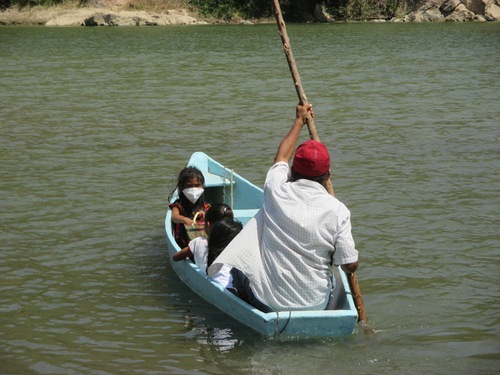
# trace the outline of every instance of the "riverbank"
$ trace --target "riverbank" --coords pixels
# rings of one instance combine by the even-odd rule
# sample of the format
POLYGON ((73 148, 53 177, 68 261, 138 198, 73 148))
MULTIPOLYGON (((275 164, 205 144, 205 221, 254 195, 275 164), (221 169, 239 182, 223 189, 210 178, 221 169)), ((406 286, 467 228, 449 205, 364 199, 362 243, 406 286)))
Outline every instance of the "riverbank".
POLYGON ((156 26, 173 25, 218 24, 226 23, 239 24, 246 24, 275 22, 274 19, 264 19, 244 20, 239 17, 234 17, 230 20, 219 19, 211 17, 202 17, 198 12, 179 8, 161 11, 129 10, 126 5, 119 1, 113 2, 95 2, 91 5, 79 6, 78 2, 67 3, 63 5, 52 6, 18 7, 12 7, 0 12, 0 25, 9 26, 21 25, 28 26, 156 26))
MULTIPOLYGON (((194 10, 187 10, 182 8, 160 11, 130 10, 126 3, 120 0, 106 2, 97 0, 86 6, 80 6, 77 1, 55 6, 40 6, 20 8, 12 7, 0 12, 0 25, 18 25, 73 26, 150 26, 183 25, 219 24, 223 23, 251 25, 257 23, 264 23, 275 22, 274 19, 258 19, 246 20, 236 16, 230 19, 204 18, 194 10)), ((386 22, 474 22, 500 21, 500 0, 430 0, 425 2, 416 10, 397 17, 366 19, 357 21, 386 22)), ((348 22, 352 20, 333 19, 323 5, 317 4, 308 22, 348 22)))

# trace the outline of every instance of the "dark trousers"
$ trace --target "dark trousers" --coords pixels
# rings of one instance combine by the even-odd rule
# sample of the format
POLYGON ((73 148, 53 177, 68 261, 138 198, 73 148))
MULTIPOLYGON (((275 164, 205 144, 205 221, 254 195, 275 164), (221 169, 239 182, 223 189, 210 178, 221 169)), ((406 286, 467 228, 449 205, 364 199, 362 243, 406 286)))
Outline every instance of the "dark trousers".
POLYGON ((254 294, 250 286, 249 280, 243 272, 235 268, 232 268, 231 273, 233 279, 232 283, 234 288, 238 291, 238 295, 245 301, 251 305, 264 313, 273 312, 274 310, 259 300, 254 294))

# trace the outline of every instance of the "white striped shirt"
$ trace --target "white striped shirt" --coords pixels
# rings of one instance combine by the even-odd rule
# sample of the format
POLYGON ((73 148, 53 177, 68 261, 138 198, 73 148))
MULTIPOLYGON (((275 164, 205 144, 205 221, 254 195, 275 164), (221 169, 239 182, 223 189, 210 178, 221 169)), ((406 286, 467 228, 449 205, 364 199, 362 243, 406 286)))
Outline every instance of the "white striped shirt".
POLYGON ((290 181, 290 169, 286 162, 278 162, 268 172, 264 188, 264 206, 216 260, 214 264, 209 270, 209 275, 217 272, 223 263, 239 269, 249 278, 251 288, 258 299, 277 311, 290 310, 316 310, 325 308, 331 291, 331 283, 332 263, 336 265, 357 262, 358 256, 351 233, 350 212, 340 201, 328 194, 325 188, 317 182, 301 179, 294 182, 290 181))

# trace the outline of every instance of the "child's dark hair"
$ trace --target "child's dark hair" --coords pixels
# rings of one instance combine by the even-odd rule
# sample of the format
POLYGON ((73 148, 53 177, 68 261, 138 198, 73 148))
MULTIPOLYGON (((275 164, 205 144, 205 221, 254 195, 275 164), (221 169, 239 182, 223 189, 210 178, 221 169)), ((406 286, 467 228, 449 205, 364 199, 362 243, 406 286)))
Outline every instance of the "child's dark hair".
MULTIPOLYGON (((197 168, 193 166, 188 166, 181 170, 178 176, 176 188, 172 192, 169 197, 169 202, 176 191, 178 196, 180 200, 180 214, 186 217, 186 212, 184 212, 184 207, 189 207, 190 202, 189 201, 182 192, 184 186, 187 180, 191 178, 198 178, 204 187, 205 183, 205 180, 202 172, 197 168)), ((204 210, 205 205, 204 198, 204 194, 202 194, 195 204, 195 210, 204 210)))
POLYGON ((210 227, 210 233, 208 243, 208 250, 207 269, 214 261, 222 252, 226 247, 236 236, 242 229, 243 227, 242 223, 229 218, 225 218, 218 221, 210 227))
POLYGON ((205 221, 210 223, 212 225, 216 223, 219 220, 226 218, 234 219, 233 211, 231 210, 230 206, 226 204, 219 203, 211 206, 205 215, 205 221))

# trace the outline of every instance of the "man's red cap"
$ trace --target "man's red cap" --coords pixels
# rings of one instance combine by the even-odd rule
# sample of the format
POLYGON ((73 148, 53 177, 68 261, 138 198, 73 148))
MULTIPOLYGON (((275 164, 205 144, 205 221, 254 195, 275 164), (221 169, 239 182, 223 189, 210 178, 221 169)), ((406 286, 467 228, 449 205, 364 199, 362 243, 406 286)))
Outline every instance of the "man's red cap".
POLYGON ((318 177, 328 172, 330 167, 330 157, 327 149, 325 145, 314 140, 310 140, 303 143, 297 148, 293 162, 293 168, 299 173, 305 176, 312 177, 318 177))

